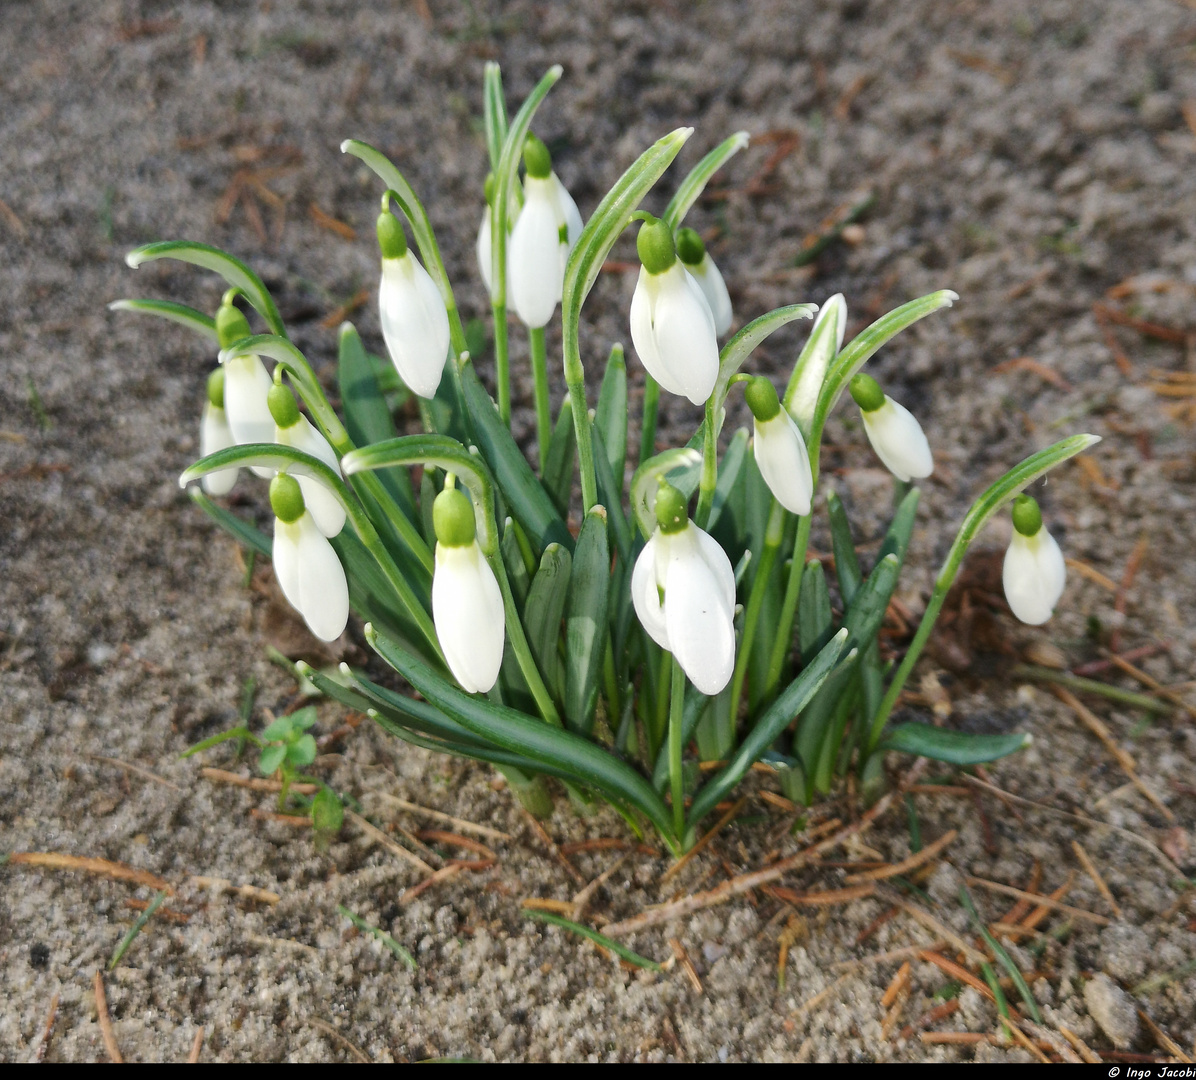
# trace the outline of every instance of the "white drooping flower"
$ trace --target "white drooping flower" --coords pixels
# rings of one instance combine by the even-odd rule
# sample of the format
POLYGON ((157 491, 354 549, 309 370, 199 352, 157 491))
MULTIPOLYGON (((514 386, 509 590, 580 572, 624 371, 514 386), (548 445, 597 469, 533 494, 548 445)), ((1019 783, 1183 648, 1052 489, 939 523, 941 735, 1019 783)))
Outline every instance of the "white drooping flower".
POLYGON ((1022 495, 1015 500, 1013 514, 1014 532, 1003 563, 1003 585, 1006 598, 1014 615, 1022 622, 1031 625, 1040 625, 1049 620, 1065 586, 1066 564, 1058 544, 1042 523, 1041 514, 1035 499, 1022 495))
MULTIPOLYGON (((340 465, 336 453, 325 438, 297 408, 291 391, 280 383, 271 387, 269 398, 269 407, 275 422, 274 441, 302 451, 322 461, 339 475, 340 465)), ((330 538, 340 534, 346 519, 346 512, 338 499, 318 480, 312 477, 297 476, 307 510, 322 533, 330 538)))
POLYGON ((905 408, 883 393, 874 379, 864 374, 858 374, 851 380, 850 391, 860 408, 866 434, 874 450, 891 473, 903 482, 928 477, 933 472, 933 460, 927 439, 917 419, 905 408))
POLYGON ((842 347, 847 323, 847 310, 843 294, 835 294, 823 304, 816 318, 807 347, 798 361, 800 369, 797 373, 797 383, 790 398, 787 394, 788 408, 805 430, 809 430, 829 365, 842 347))
POLYGON ((377 233, 382 254, 382 266, 379 293, 379 309, 382 332, 390 358, 403 382, 418 396, 429 399, 435 396, 449 352, 450 334, 447 312, 443 298, 427 271, 408 250, 402 226, 387 207, 377 221, 377 233))
POLYGON ((492 278, 492 240, 493 214, 491 206, 487 203, 479 228, 475 249, 479 272, 488 294, 492 293, 493 289, 492 278))
POLYGON ((569 253, 581 230, 581 217, 576 205, 552 170, 550 157, 544 144, 534 136, 529 136, 525 145, 524 158, 527 170, 524 182, 524 203, 515 220, 508 243, 507 287, 510 305, 528 328, 540 328, 547 324, 561 299, 565 270, 569 253))
POLYGON ((437 541, 432 589, 432 615, 438 639, 450 670, 465 691, 471 693, 487 692, 495 685, 502 663, 505 629, 503 600, 498 583, 476 540, 474 511, 465 495, 455 488, 447 488, 437 496, 433 506, 433 520, 437 541))
POLYGON ((812 470, 806 445, 794 420, 782 406, 774 387, 767 378, 758 377, 751 380, 745 395, 753 417, 753 445, 756 464, 770 491, 785 509, 800 516, 809 515, 813 490, 812 470))
MULTIPOLYGON (((266 400, 273 383, 258 355, 233 356, 223 361, 223 391, 224 411, 231 434, 237 445, 274 442, 274 423, 266 400)), ((245 316, 233 303, 234 290, 225 294, 215 320, 221 350, 227 349, 235 342, 251 336, 251 329, 245 316)), ((252 472, 266 479, 272 475, 271 469, 253 465, 252 472)))
MULTIPOLYGON (((224 368, 218 368, 209 376, 200 429, 200 456, 207 456, 221 450, 237 445, 224 410, 224 368)), ((213 496, 227 495, 235 484, 239 471, 237 466, 206 474, 202 479, 202 485, 205 492, 213 496)))
POLYGON ((718 376, 719 356, 714 317, 699 285, 676 257, 673 239, 667 225, 660 221, 648 221, 642 227, 636 242, 642 265, 631 304, 630 327, 633 344, 646 369, 663 388, 702 406, 712 393, 718 376))
POLYGON ((735 593, 734 573, 727 555, 715 540, 687 519, 683 496, 668 484, 662 484, 656 500, 658 526, 635 562, 631 583, 632 602, 641 624, 657 644, 670 652, 695 687, 707 696, 719 693, 731 679, 735 661, 734 625, 735 593))
POLYGON ((295 477, 280 473, 270 484, 270 501, 276 515, 272 556, 275 577, 286 599, 298 611, 313 634, 324 641, 334 641, 344 632, 349 612, 349 594, 345 572, 333 548, 305 506, 302 491, 295 477))
POLYGON ((722 336, 729 330, 733 318, 732 305, 723 276, 707 251, 699 234, 691 228, 678 229, 676 240, 677 254, 686 269, 698 284, 711 310, 717 335, 722 336))

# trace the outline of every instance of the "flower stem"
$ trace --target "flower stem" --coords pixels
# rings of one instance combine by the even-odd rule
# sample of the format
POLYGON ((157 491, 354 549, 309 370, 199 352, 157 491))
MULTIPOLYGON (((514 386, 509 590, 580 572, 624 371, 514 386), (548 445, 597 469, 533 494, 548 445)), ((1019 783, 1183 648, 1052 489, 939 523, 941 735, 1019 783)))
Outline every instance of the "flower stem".
POLYGON ((774 497, 765 533, 763 548, 756 569, 744 619, 742 636, 738 650, 731 684, 730 715, 733 724, 737 717, 740 699, 754 640, 756 629, 772 569, 783 536, 784 510, 774 497))
POLYGON ((680 665, 667 653, 671 663, 671 681, 669 723, 669 766, 674 826, 678 838, 683 839, 685 811, 682 767, 683 711, 685 692, 685 676, 680 665))
POLYGON ((645 384, 642 413, 641 441, 638 464, 642 464, 654 455, 659 397, 660 393, 659 385, 653 377, 645 371, 645 384))
POLYGON ((764 700, 769 699, 775 691, 780 679, 785 660, 792 646, 793 626, 800 594, 800 588, 811 526, 812 514, 799 518, 787 583, 782 605, 777 631, 771 651, 764 700))
POLYGON ((712 508, 718 474, 716 415, 719 405, 716 400, 719 394, 715 393, 706 401, 703 443, 703 456, 699 487, 699 497, 694 520, 698 528, 706 530, 712 508))
POLYGON ((544 475, 547 459, 548 450, 552 435, 551 409, 548 380, 545 331, 543 327, 529 328, 529 342, 534 383, 534 389, 540 474, 544 475))
POLYGON ((494 328, 494 339, 496 370, 496 390, 500 417, 505 425, 510 426, 510 392, 508 342, 508 331, 505 304, 492 304, 494 328))

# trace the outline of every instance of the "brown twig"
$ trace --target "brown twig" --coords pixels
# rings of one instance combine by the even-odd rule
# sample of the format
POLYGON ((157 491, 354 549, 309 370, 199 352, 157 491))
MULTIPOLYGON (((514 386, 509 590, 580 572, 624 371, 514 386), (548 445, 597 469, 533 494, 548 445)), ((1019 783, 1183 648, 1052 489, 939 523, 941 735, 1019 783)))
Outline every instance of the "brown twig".
POLYGON ((1000 363, 992 369, 994 373, 1003 373, 1009 371, 1028 371, 1061 390, 1067 392, 1073 389, 1072 385, 1057 372, 1045 364, 1030 357, 1022 356, 1000 363))
MULTIPOLYGON (((182 925, 188 923, 191 915, 164 907, 158 909, 156 916, 170 922, 182 925)), ((148 909, 150 901, 142 900, 135 898, 126 898, 124 902, 126 907, 139 911, 144 911, 148 909)))
POLYGON ((1053 1031, 1028 1019, 1023 1019, 1017 1024, 1026 1034, 1034 1036, 1038 1043, 1047 1045, 1066 1062, 1076 1064, 1083 1063, 1082 1059, 1068 1046, 1066 1042, 1053 1031))
POLYGON ((881 1000, 881 1007, 887 1009, 891 1007, 903 987, 908 983, 912 969, 910 962, 906 961, 901 966, 886 989, 881 1000))
POLYGON ((671 938, 667 940, 670 947, 694 989, 699 994, 703 993, 703 987, 697 972, 681 942, 675 938, 671 938))
POLYGON ((995 1002, 995 997, 987 984, 962 966, 936 952, 928 950, 924 950, 919 953, 919 958, 934 965, 953 978, 977 990, 980 994, 991 1002, 995 1002))
POLYGON ((330 1036, 343 1045, 359 1063, 372 1064, 372 1060, 360 1049, 331 1024, 318 1018, 307 1018, 306 1023, 330 1036))
POLYGON ((562 865, 577 884, 585 886, 586 882, 584 877, 577 869, 565 856, 541 824, 531 813, 524 809, 524 815, 541 841, 548 849, 551 855, 562 865))
POLYGON ((498 857, 496 853, 481 843, 452 832, 437 830, 421 830, 414 836, 419 840, 443 843, 479 854, 488 859, 497 861, 498 857))
POLYGON ((57 991, 52 997, 48 1014, 39 1043, 32 1059, 33 1064, 43 1060, 48 1049, 53 1028, 56 1019, 59 1003, 59 995, 57 991))
POLYGON ((1047 907, 1102 926, 1110 925, 1111 920, 1092 912, 1064 904, 1051 898, 1028 893, 1014 887, 976 877, 969 876, 965 879, 967 884, 979 886, 991 891, 1009 896, 1029 899, 1043 907, 1047 907))
POLYGON ((335 329, 359 308, 369 300, 371 293, 366 289, 361 289, 351 297, 320 320, 320 326, 325 329, 335 329))
POLYGON ((590 882, 573 897, 570 917, 572 921, 579 922, 586 908, 599 888, 608 881, 630 856, 630 852, 625 852, 609 867, 590 882))
POLYGON ((697 841, 691 849, 661 875, 658 882, 662 885, 677 874, 703 849, 707 846, 722 829, 740 813, 747 801, 746 795, 734 803, 731 807, 701 839, 697 841))
MULTIPOLYGON (((1124 616, 1126 612, 1128 597, 1128 593, 1132 586, 1149 545, 1148 537, 1144 533, 1139 539, 1131 553, 1129 558, 1115 598, 1114 609, 1117 614, 1124 616)), ((1120 626, 1111 635, 1110 648, 1113 653, 1120 652, 1120 626)))
POLYGON ((97 969, 94 975, 93 985, 98 1021, 106 1051, 111 1062, 119 1064, 123 1063, 123 1059, 116 1041, 108 1011, 104 986, 101 974, 97 969))
POLYGON ((186 1063, 193 1064, 198 1063, 202 1050, 205 1027, 201 1026, 197 1029, 186 1063))
POLYGON ((422 881, 404 891, 399 897, 398 902, 401 907, 413 900, 425 890, 454 877, 465 869, 461 863, 447 865, 441 869, 436 871, 422 881))
POLYGON ((1078 841, 1072 840, 1072 846, 1073 850, 1091 879, 1118 919, 1122 918, 1123 914, 1104 879, 1086 851, 1078 841))
POLYGON ((851 902, 872 895, 875 891, 875 884, 870 883, 837 890, 800 893, 794 890, 783 887, 768 885, 761 888, 777 900, 797 906, 834 906, 851 902))
POLYGON ((850 884, 858 882, 882 880, 904 874, 934 859, 959 836, 957 830, 952 829, 933 843, 908 857, 900 862, 876 869, 850 875, 845 878, 846 883, 850 884))
POLYGON ((464 832, 471 832, 497 840, 508 841, 512 839, 509 834, 487 826, 481 825, 432 809, 415 804, 384 791, 377 793, 381 798, 407 811, 445 822, 464 832))
POLYGON ((1138 1014, 1161 1050, 1178 1059, 1182 1064, 1193 1064, 1193 1060, 1175 1041, 1156 1025, 1152 1018, 1143 1009, 1138 1009, 1138 1014))
POLYGON ((252 885, 235 885, 227 879, 202 876, 192 876, 188 881, 196 887, 214 889, 219 892, 233 894, 249 899, 273 905, 278 903, 281 899, 280 895, 271 891, 252 885))
POLYGON ((1175 704, 1192 718, 1196 720, 1196 709, 1186 703, 1179 694, 1164 686, 1147 673, 1132 663, 1123 656, 1115 653, 1107 653, 1107 657, 1113 665, 1136 679, 1149 689, 1175 704))
POLYGON ((1035 907, 1033 911, 1021 920, 1020 928, 1031 933, 1050 914, 1052 909, 1045 901, 1061 901, 1070 891, 1075 880, 1075 871, 1070 871, 1066 881, 1049 895, 1044 902, 1035 907))
POLYGON ((177 792, 182 792, 182 788, 147 769, 134 764, 107 757, 95 755, 89 755, 91 760, 100 761, 132 772, 144 778, 167 787, 177 792))
MULTIPOLYGON (((851 976, 845 974, 840 976, 823 990, 799 1005, 791 1015, 791 1019, 797 1019, 816 1008, 826 1000, 851 976)), ((609 927, 604 930, 609 933, 609 927)))
POLYGON ((309 205, 309 215, 316 226, 331 232, 348 241, 356 240, 356 229, 344 222, 339 220, 323 211, 313 200, 309 205))
POLYGON ((898 1033, 894 1038, 898 1041, 904 1040, 913 1036, 916 1032, 952 1015, 959 1009, 959 1001, 953 999, 929 1010, 912 1023, 898 1033))
POLYGON ((909 901, 895 898, 894 903, 913 918, 940 938, 948 942, 967 958, 970 963, 977 964, 986 960, 985 955, 974 948, 959 935, 928 912, 909 901))
MULTIPOLYGON (((208 767, 200 769, 200 775, 211 782, 232 785, 256 791, 276 793, 282 791, 282 782, 252 777, 247 777, 225 770, 208 767)), ((315 794, 319 789, 319 785, 304 783, 291 783, 289 790, 299 794, 315 794)))
POLYGON ((1059 1031, 1075 1049, 1084 1062, 1091 1064, 1102 1064, 1101 1058, 1087 1046, 1082 1039, 1065 1027, 1060 1026, 1059 1031))
POLYGON ((416 854, 396 842, 367 820, 350 809, 345 808, 345 816, 355 824, 369 837, 427 876, 433 875, 436 871, 416 854))
POLYGON ((8 859, 8 863, 77 870, 130 882, 168 893, 174 893, 173 887, 163 879, 146 871, 104 859, 76 856, 51 852, 12 852, 8 859))

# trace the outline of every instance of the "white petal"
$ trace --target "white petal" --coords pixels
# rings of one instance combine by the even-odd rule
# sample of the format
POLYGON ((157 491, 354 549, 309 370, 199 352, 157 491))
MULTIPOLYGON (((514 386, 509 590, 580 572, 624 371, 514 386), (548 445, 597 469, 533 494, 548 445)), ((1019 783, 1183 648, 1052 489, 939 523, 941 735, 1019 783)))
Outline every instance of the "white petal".
POLYGON ((902 406, 886 395, 884 406, 870 412, 861 410, 866 434, 873 448, 883 463, 899 480, 906 481, 927 477, 933 472, 933 460, 926 436, 916 418, 902 406))
MULTIPOLYGON (((338 499, 318 480, 311 477, 297 476, 306 506, 321 534, 327 537, 337 536, 344 526, 346 514, 338 499)), ((318 458, 339 474, 340 468, 335 452, 321 433, 301 414, 297 423, 286 429, 275 429, 278 443, 291 446, 318 458)))
POLYGON ((481 277, 488 293, 492 293, 492 277, 491 273, 492 249, 492 209, 487 205, 480 225, 476 243, 476 256, 481 277))
POLYGON ((734 613, 736 588, 733 568, 727 554, 714 538, 704 531, 691 524, 701 555, 718 585, 727 608, 734 613))
POLYGON ((583 219, 577 206, 572 197, 554 172, 550 176, 550 181, 553 185, 555 198, 564 222, 567 228, 567 245, 570 251, 575 246, 584 226, 583 219))
POLYGON ((1015 616, 1021 621, 1030 625, 1040 625, 1050 618, 1064 588, 1066 576, 1065 562, 1057 543, 1043 526, 1034 537, 1026 537, 1015 530, 1004 560, 1003 571, 1003 584, 1006 598, 1015 616))
POLYGON ((630 331, 634 348, 647 372, 667 391, 679 396, 684 396, 684 384, 674 378, 661 359, 653 326, 653 315, 658 289, 658 278, 654 278, 641 266, 630 309, 630 331))
POLYGON ((276 518, 272 551, 272 561, 275 578, 288 602, 297 610, 301 610, 299 543, 300 545, 301 531, 299 522, 287 524, 276 518))
POLYGON ((425 398, 434 398, 447 358, 450 338, 447 314, 441 295, 425 269, 408 253, 398 259, 383 259, 379 296, 379 307, 383 336, 392 361, 405 384, 416 394, 425 398))
POLYGON ((295 524, 299 530, 298 563, 299 610, 314 635, 324 641, 334 641, 344 632, 349 612, 349 598, 347 581, 343 567, 328 540, 319 530, 309 513, 305 513, 295 524))
POLYGON ((439 641, 450 669, 462 687, 469 693, 488 692, 497 680, 503 654, 505 623, 502 596, 493 572, 475 541, 467 546, 454 547, 438 544, 436 550, 436 568, 432 585, 432 614, 439 641))
POLYGON ((833 321, 835 325, 827 327, 830 336, 821 338, 819 346, 804 361, 790 406, 791 412, 807 429, 813 418, 817 403, 829 364, 841 347, 845 332, 847 317, 846 305, 842 294, 835 294, 823 305, 818 314, 811 332, 811 341, 818 335, 821 327, 833 321))
POLYGON ((511 305, 525 325, 534 328, 542 327, 548 323, 560 299, 563 280, 562 247, 559 234, 560 224, 554 190, 549 180, 539 180, 530 176, 525 183, 525 202, 510 234, 508 288, 511 305))
POLYGON ((700 264, 690 272, 699 285, 712 313, 716 335, 721 336, 726 333, 731 324, 733 315, 731 301, 722 274, 707 252, 700 264))
MULTIPOLYGON (((224 395, 225 411, 229 426, 238 445, 253 443, 274 443, 275 424, 267 403, 267 397, 273 383, 259 357, 253 356, 231 358, 224 363, 225 378, 224 395)), ((259 466, 252 469, 257 476, 269 478, 274 474, 272 470, 259 466)))
POLYGON ((670 269, 657 276, 658 290, 653 311, 653 332, 663 368, 669 372, 671 381, 682 386, 684 395, 695 405, 703 405, 713 390, 718 375, 719 355, 713 317, 699 285, 677 260, 670 269))
MULTIPOLYGON (((200 456, 207 456, 218 451, 236 445, 224 409, 212 405, 210 401, 205 400, 201 421, 200 438, 200 456)), ((227 495, 235 484, 239 471, 235 466, 207 474, 201 480, 204 491, 213 496, 227 495)))
POLYGON ((660 532, 655 532, 643 549, 634 566, 631 582, 631 592, 634 608, 641 624, 655 642, 663 648, 671 652, 664 613, 660 603, 656 571, 657 538, 660 532))
POLYGON ((761 474, 772 493, 786 510, 801 516, 809 515, 813 488, 812 472, 807 450, 797 427, 783 407, 776 417, 766 422, 754 421, 753 427, 755 460, 761 474))
POLYGON ((696 688, 707 696, 717 694, 728 684, 734 669, 735 649, 732 607, 726 603, 725 584, 711 567, 697 537, 698 530, 691 524, 682 533, 671 536, 662 533, 662 540, 667 543, 669 554, 664 607, 668 635, 675 658, 696 688))

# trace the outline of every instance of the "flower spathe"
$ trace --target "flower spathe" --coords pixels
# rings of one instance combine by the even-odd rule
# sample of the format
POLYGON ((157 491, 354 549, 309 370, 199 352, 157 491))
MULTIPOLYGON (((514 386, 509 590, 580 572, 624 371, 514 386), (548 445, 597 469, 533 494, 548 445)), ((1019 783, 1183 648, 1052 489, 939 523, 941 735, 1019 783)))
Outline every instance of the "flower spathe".
POLYGON ((673 394, 686 397, 696 405, 703 405, 713 391, 718 374, 719 355, 714 317, 699 285, 678 260, 670 268, 655 275, 642 266, 630 309, 630 328, 633 344, 644 366, 662 387, 673 394))
POLYGON ((1014 506, 1014 532, 1004 560, 1002 577, 1005 596, 1013 613, 1020 621, 1029 625, 1041 625, 1050 619, 1064 589, 1066 580, 1066 563, 1057 542, 1041 522, 1041 516, 1034 500, 1021 495, 1014 506))
POLYGON ((275 576, 286 599, 298 611, 313 634, 324 641, 334 641, 344 632, 349 612, 349 594, 345 572, 331 544, 304 505, 303 497, 296 479, 281 473, 271 482, 270 499, 276 514, 272 558, 275 576))
POLYGON ((399 257, 383 258, 379 296, 379 309, 382 332, 389 356, 403 382, 418 396, 429 399, 435 396, 448 355, 450 335, 447 313, 442 296, 426 270, 408 251, 399 257))
POLYGON ((735 600, 734 573, 727 555, 714 539, 687 520, 683 528, 671 533, 657 527, 635 563, 631 583, 633 604, 641 624, 657 644, 672 653, 690 681, 704 695, 718 694, 732 678, 735 658, 734 614, 735 600))

